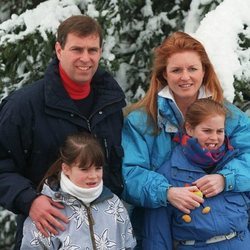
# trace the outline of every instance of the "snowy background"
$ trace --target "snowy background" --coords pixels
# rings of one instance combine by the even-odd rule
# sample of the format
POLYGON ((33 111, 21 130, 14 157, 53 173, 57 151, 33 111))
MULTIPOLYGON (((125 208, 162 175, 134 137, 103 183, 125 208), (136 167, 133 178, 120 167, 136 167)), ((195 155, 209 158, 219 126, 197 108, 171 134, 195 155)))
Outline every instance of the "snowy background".
MULTIPOLYGON (((194 36, 200 40, 204 44, 206 49, 215 68, 224 90, 224 95, 228 100, 233 101, 234 99, 234 78, 240 79, 244 77, 250 80, 250 48, 243 51, 239 44, 238 34, 243 33, 250 39, 250 0, 226 0, 219 5, 216 9, 207 14, 205 19, 202 20, 198 28, 196 30, 195 21, 195 15, 190 15, 187 20, 187 24, 185 27, 185 32, 194 32, 194 36)), ((194 1, 191 6, 195 9, 198 1, 194 1)))
MULTIPOLYGON (((159 45, 166 35, 176 30, 182 30, 199 39, 204 45, 214 66, 223 87, 225 96, 230 102, 242 103, 250 99, 250 0, 126 0, 122 1, 114 0, 50 0, 46 1, 16 0, 1 0, 0 11, 0 98, 4 97, 12 91, 41 77, 53 53, 54 37, 59 23, 71 15, 86 14, 96 18, 101 24, 104 30, 104 41, 103 56, 101 64, 111 71, 125 92, 128 103, 142 97, 147 89, 149 80, 151 57, 153 48, 159 45)), ((0 249, 9 249, 13 242, 14 222, 14 215, 4 209, 0 214, 0 249)))
MULTIPOLYGON (((125 92, 129 101, 143 96, 147 88, 149 71, 148 66, 150 62, 144 63, 140 58, 139 50, 145 46, 145 40, 151 40, 152 34, 164 38, 163 31, 160 26, 167 25, 174 29, 179 20, 169 18, 165 11, 156 16, 153 7, 154 1, 146 0, 144 5, 140 12, 147 22, 135 20, 132 24, 118 28, 122 20, 121 16, 118 9, 118 1, 109 1, 109 7, 112 7, 112 12, 104 9, 98 11, 93 1, 61 0, 49 0, 40 4, 34 9, 26 11, 19 15, 13 14, 10 19, 5 21, 0 24, 0 46, 10 43, 15 44, 22 43, 29 34, 33 34, 38 32, 44 41, 49 40, 48 34, 55 34, 59 23, 66 18, 72 15, 81 14, 84 8, 86 14, 96 18, 107 18, 108 14, 112 16, 108 25, 105 26, 105 40, 103 54, 103 62, 113 73, 125 92), (128 39, 121 39, 116 36, 129 33, 128 27, 135 30, 140 30, 138 38, 133 44, 129 44, 128 39), (127 61, 124 59, 128 53, 135 53, 127 61), (142 84, 135 85, 138 77, 142 84), (17 32, 12 31, 21 26, 21 30, 17 32), (133 78, 136 73, 137 78, 133 78), (119 33, 115 30, 119 29, 119 33)), ((182 16, 185 17, 183 30, 200 40, 204 45, 214 65, 223 86, 225 97, 230 101, 234 101, 235 95, 235 89, 234 84, 237 79, 245 82, 249 82, 250 76, 250 47, 242 49, 239 33, 246 39, 250 40, 250 0, 226 0, 222 1, 200 0, 192 0, 189 11, 182 16), (203 17, 201 6, 212 5, 214 1, 220 4, 203 17)), ((31 56, 27 56, 24 62, 20 63, 16 70, 17 74, 16 79, 20 79, 16 84, 15 88, 20 87, 30 79, 30 70, 27 70, 27 63, 33 64, 37 61, 39 61, 39 57, 35 59, 31 56)), ((9 85, 15 83, 8 75, 1 78, 3 86, 3 97, 9 93, 9 85)), ((150 55, 150 50, 146 52, 150 55)), ((32 67, 38 67, 36 64, 32 67)), ((103 1, 103 4, 108 1, 103 1)))

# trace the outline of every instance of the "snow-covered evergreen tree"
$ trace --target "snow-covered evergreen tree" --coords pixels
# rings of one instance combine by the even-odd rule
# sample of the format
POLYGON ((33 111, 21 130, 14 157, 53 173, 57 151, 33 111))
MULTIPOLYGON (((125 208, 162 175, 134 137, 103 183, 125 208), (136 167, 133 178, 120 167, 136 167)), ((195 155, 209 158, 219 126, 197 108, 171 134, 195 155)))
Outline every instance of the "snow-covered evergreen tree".
MULTIPOLYGON (((198 28, 206 30, 204 23, 210 13, 225 2, 232 1, 239 5, 245 3, 250 0, 170 0, 166 1, 158 0, 52 0, 43 1, 34 0, 1 0, 0 10, 0 100, 14 90, 21 87, 25 84, 30 84, 41 77, 53 55, 56 30, 60 22, 71 15, 86 14, 96 18, 104 29, 104 46, 101 64, 110 70, 124 89, 129 103, 142 97, 148 88, 152 55, 153 49, 160 44, 162 40, 172 32, 178 30, 184 30, 190 33, 197 34, 197 37, 204 38, 198 28)), ((238 34, 237 56, 241 65, 246 65, 250 68, 250 35, 249 28, 250 22, 246 17, 238 34)), ((0 249, 8 249, 13 242, 14 220, 14 215, 5 210, 0 212, 0 249)), ((234 73, 234 85, 238 104, 250 98, 250 71, 243 67, 240 74, 234 73)), ((212 26, 210 32, 215 33, 212 26)))
MULTIPOLYGON (((243 103, 250 99, 249 91, 250 85, 250 46, 250 17, 249 13, 250 7, 250 1, 246 0, 226 0, 222 1, 220 0, 221 3, 213 10, 206 14, 204 19, 200 23, 194 34, 195 37, 201 40, 205 47, 214 66, 224 90, 224 95, 229 101, 233 101, 241 107, 243 103)), ((202 2, 202 0, 196 0, 202 2)))

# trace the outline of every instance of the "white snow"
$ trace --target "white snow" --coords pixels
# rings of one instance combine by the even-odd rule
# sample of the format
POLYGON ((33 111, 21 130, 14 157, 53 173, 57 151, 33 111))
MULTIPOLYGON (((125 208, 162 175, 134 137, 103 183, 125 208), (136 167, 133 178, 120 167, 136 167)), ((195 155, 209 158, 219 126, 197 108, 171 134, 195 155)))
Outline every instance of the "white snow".
POLYGON ((197 30, 193 35, 203 43, 214 66, 224 90, 224 95, 229 101, 233 101, 234 97, 234 86, 233 88, 234 77, 241 79, 243 75, 249 77, 250 73, 250 48, 244 51, 238 46, 238 34, 243 33, 250 38, 250 34, 249 29, 244 31, 244 24, 246 24, 250 27, 250 0, 224 0, 216 9, 208 13, 204 19, 201 22, 197 30))
POLYGON ((35 31, 33 30, 38 30, 46 41, 47 36, 46 35, 46 31, 51 31, 55 33, 60 22, 68 17, 72 15, 77 15, 81 13, 77 6, 75 5, 76 1, 72 0, 50 0, 45 2, 40 3, 35 9, 25 11, 24 13, 19 16, 13 14, 10 19, 0 24, 0 44, 8 42, 16 43, 26 35, 35 31), (25 30, 16 34, 8 34, 8 31, 10 31, 21 24, 25 25, 25 30))
MULTIPOLYGON (((238 38, 238 33, 243 33, 246 37, 250 38, 250 0, 223 0, 215 10, 209 12, 201 22, 199 19, 200 14, 198 8, 199 4, 204 4, 212 1, 210 0, 193 0, 189 14, 186 19, 185 31, 200 40, 204 45, 214 66, 223 87, 225 96, 229 101, 233 101, 234 97, 234 88, 233 86, 234 78, 243 79, 250 79, 250 48, 244 51, 239 47, 238 38), (244 30, 244 24, 249 28, 244 30)), ((91 0, 83 2, 79 0, 49 0, 39 4, 34 10, 28 10, 19 16, 13 14, 11 19, 0 24, 0 44, 8 42, 16 43, 26 35, 38 30, 46 40, 46 31, 51 31, 55 33, 60 22, 68 17, 72 15, 82 14, 75 4, 86 4, 88 7, 87 14, 93 17, 101 15, 105 16, 105 12, 99 13, 95 8, 91 0), (26 28, 17 34, 10 33, 18 25, 23 24, 26 28)), ((157 17, 152 15, 152 0, 146 0, 145 6, 141 10, 143 15, 150 17, 145 31, 140 32, 142 40, 157 29, 161 32, 159 28, 161 20, 165 18, 166 22, 166 14, 162 13, 157 17)), ((115 55, 110 52, 116 43, 116 38, 113 36, 115 24, 119 21, 120 16, 115 14, 112 26, 107 30, 106 40, 104 44, 103 56, 107 61, 111 61, 115 60, 115 55)), ((126 76, 122 71, 126 72, 130 66, 124 63, 120 65, 119 69, 116 73, 117 79, 121 84, 125 90, 127 81, 126 76)), ((169 20, 169 24, 175 25, 173 20, 169 20)), ((133 44, 127 49, 134 50, 133 44)), ((140 93, 136 93, 136 97, 142 94, 140 89, 140 93)), ((142 23, 134 24, 142 27, 142 23)), ((112 5, 117 2, 113 0, 112 5)), ((135 45, 140 47, 140 44, 135 45)))

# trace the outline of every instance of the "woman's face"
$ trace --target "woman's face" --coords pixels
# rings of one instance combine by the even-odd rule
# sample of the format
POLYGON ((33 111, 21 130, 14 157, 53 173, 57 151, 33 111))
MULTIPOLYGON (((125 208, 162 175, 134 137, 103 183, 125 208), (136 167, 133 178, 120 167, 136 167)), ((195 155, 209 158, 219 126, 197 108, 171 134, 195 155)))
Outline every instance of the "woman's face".
POLYGON ((187 99, 193 102, 197 99, 198 91, 202 84, 203 79, 204 75, 204 71, 202 65, 199 55, 193 51, 183 51, 185 52, 176 53, 168 58, 166 68, 165 77, 177 103, 182 101, 183 99, 187 99))

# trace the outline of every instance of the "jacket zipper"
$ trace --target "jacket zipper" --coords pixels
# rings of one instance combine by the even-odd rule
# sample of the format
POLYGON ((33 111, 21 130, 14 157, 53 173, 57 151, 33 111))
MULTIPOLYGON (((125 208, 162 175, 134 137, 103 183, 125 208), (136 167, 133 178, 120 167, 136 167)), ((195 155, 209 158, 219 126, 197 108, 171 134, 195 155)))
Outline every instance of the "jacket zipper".
POLYGON ((109 157, 108 145, 107 140, 106 138, 102 139, 104 140, 104 145, 105 149, 106 159, 110 158, 109 157))
POLYGON ((110 105, 113 104, 114 104, 121 101, 122 100, 124 99, 122 98, 120 98, 120 99, 106 104, 98 109, 93 113, 89 116, 89 120, 98 112, 105 108, 105 107, 110 105))
POLYGON ((87 214, 89 223, 89 227, 91 239, 93 248, 93 250, 97 250, 97 248, 94 236, 94 231, 93 227, 95 223, 92 215, 91 208, 87 206, 85 206, 86 210, 87 210, 87 214))
MULTIPOLYGON (((98 109, 93 113, 90 115, 88 119, 86 117, 82 116, 85 120, 86 120, 89 132, 91 132, 91 129, 90 120, 96 113, 100 111, 107 106, 112 105, 110 104, 114 104, 121 101, 122 100, 124 99, 122 98, 120 98, 120 99, 113 102, 108 103, 98 109)), ((107 152, 107 141, 103 142, 105 143, 106 154, 108 157, 107 152)))
POLYGON ((89 119, 84 118, 86 119, 86 120, 89 132, 91 132, 91 128, 89 119))

